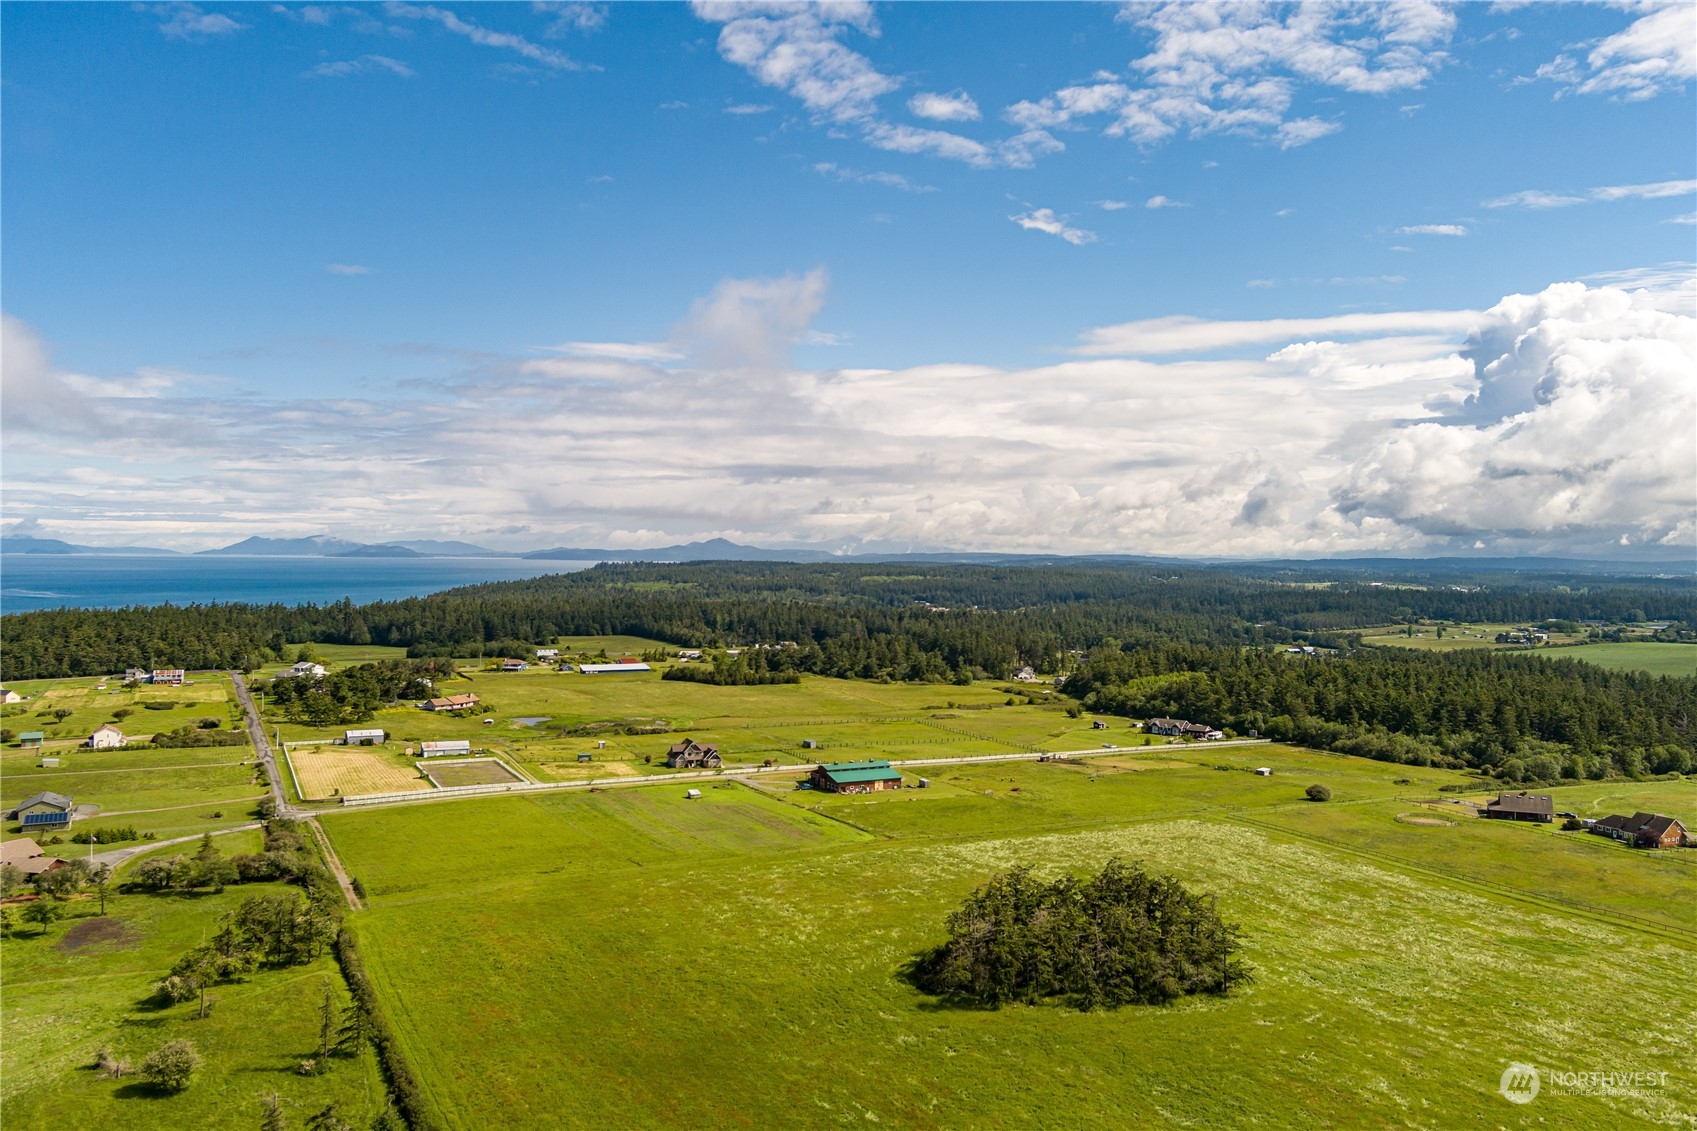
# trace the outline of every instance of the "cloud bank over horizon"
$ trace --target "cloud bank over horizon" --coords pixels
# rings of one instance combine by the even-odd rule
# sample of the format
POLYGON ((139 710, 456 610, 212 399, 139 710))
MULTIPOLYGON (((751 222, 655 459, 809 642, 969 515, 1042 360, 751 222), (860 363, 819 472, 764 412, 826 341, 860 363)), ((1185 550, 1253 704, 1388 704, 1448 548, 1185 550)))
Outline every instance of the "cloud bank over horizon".
POLYGON ((1690 551, 1697 543, 1697 332, 1689 270, 1645 274, 1646 286, 1561 283, 1475 311, 1419 311, 1257 321, 1169 318, 1091 328, 1054 364, 1011 369, 941 361, 898 369, 801 369, 787 361, 828 302, 828 274, 821 268, 773 278, 725 279, 690 307, 663 342, 572 343, 563 356, 468 359, 450 381, 407 383, 384 396, 311 399, 247 390, 220 376, 151 369, 100 377, 64 371, 30 325, 4 317, 6 519, 73 542, 207 548, 254 534, 461 538, 511 549, 567 544, 640 548, 705 537, 838 548, 1267 556, 1471 551, 1593 554, 1690 551))

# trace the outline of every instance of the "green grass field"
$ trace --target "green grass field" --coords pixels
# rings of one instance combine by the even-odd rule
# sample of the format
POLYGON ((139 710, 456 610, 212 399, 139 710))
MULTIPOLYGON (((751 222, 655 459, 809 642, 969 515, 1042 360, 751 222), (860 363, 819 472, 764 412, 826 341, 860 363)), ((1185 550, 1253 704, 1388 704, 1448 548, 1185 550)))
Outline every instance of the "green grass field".
POLYGON ((196 724, 203 718, 214 718, 226 729, 241 718, 226 676, 216 672, 190 672, 191 683, 176 687, 144 685, 126 691, 119 679, 74 678, 17 682, 8 686, 29 698, 27 702, 6 706, 0 716, 6 728, 19 732, 41 730, 47 735, 44 749, 50 754, 75 749, 100 725, 114 722, 132 741, 145 739, 156 733, 196 724), (61 721, 42 713, 66 709, 73 713, 61 721), (168 704, 172 706, 163 710, 150 709, 168 704), (119 711, 126 712, 122 718, 114 718, 119 711), (107 690, 97 690, 103 682, 107 690))
MULTIPOLYGON (((1013 763, 939 771, 931 788, 852 798, 718 783, 689 801, 680 785, 565 796, 489 799, 327 815, 324 826, 372 899, 352 920, 432 1102, 450 1128, 557 1127, 1490 1127, 1682 1126, 1697 1103, 1697 1017, 1686 985, 1696 943, 1679 904, 1697 893, 1690 863, 1542 829, 1398 824, 1460 775, 1273 747, 1133 750, 1089 765, 1013 763), (1230 997, 1093 1015, 1052 1007, 981 1011, 940 1007, 899 978, 902 963, 941 936, 943 914, 992 873, 1020 862, 1046 873, 1096 866, 1112 854, 1145 861, 1219 897, 1228 918, 1241 922, 1257 981, 1230 997), (1494 1093, 1504 1066, 1517 1060, 1554 1068, 1668 1071, 1667 1085, 1637 1097, 1553 1095, 1517 1108, 1494 1093), (1661 1027, 1595 1024, 1615 1015, 1666 1017, 1661 1027), (1333 787, 1327 806, 1299 800, 1312 780, 1333 787)), ((1634 784, 1632 798, 1675 813, 1691 805, 1689 782, 1634 784)))
POLYGON ((1544 654, 1554 658, 1574 658, 1609 669, 1645 671, 1652 675, 1685 676, 1697 675, 1697 644, 1642 642, 1623 642, 1594 644, 1570 650, 1551 651, 1544 654))
MULTIPOLYGON (((728 762, 793 764, 874 757, 929 758, 1039 750, 1094 749, 1110 742, 1123 746, 1166 743, 1133 730, 1126 719, 1103 719, 1109 729, 1093 730, 1091 717, 1069 718, 1058 703, 1044 703, 1041 688, 1019 688, 1011 695, 1005 682, 981 682, 972 686, 888 684, 810 677, 795 685, 720 687, 660 679, 659 673, 590 677, 536 668, 522 673, 479 672, 437 684, 440 695, 475 692, 484 704, 463 718, 431 714, 409 706, 380 711, 367 726, 383 726, 398 743, 460 738, 518 764, 539 780, 571 780, 584 776, 575 759, 582 752, 594 753, 596 773, 657 772, 667 748, 684 735, 718 744, 728 762), (629 735, 626 728, 667 727, 664 733, 629 735), (604 728, 572 738, 562 732, 599 724, 604 728), (817 749, 803 749, 804 738, 820 743, 817 749)), ((340 734, 342 729, 280 724, 285 740, 323 739, 340 734)))
MULTIPOLYGON (((335 1100, 356 1127, 364 1127, 385 1102, 382 1080, 369 1049, 357 1059, 339 1060, 329 1074, 302 1078, 294 1068, 317 1047, 317 1005, 328 978, 339 1010, 348 995, 333 960, 326 956, 310 966, 256 973, 241 983, 218 987, 209 1018, 198 1020, 193 1002, 160 1009, 146 999, 177 957, 215 930, 217 915, 251 896, 286 890, 277 884, 229 887, 223 894, 164 895, 122 894, 109 901, 107 922, 96 924, 92 900, 73 901, 72 914, 39 937, 31 926, 6 940, 0 958, 6 989, 1 1013, 6 1034, 0 1078, 0 1119, 9 1131, 56 1131, 73 1126, 138 1131, 258 1127, 263 1093, 280 1093, 292 1128, 303 1126, 310 1115, 335 1100), (158 1095, 135 1076, 106 1080, 91 1067, 102 1045, 136 1067, 153 1049, 178 1036, 193 1039, 207 1062, 195 1083, 179 1096, 158 1095), (72 945, 96 927, 106 932, 103 940, 72 945)), ((237 833, 219 840, 224 851, 257 851, 258 835, 237 833)))

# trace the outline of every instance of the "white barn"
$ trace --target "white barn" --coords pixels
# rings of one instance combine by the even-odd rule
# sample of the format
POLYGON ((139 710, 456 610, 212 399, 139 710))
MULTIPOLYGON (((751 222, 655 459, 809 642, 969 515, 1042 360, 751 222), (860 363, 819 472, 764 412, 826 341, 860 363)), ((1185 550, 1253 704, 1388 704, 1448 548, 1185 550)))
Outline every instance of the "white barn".
POLYGON ((445 740, 421 742, 420 756, 424 758, 451 756, 469 756, 471 752, 471 745, 469 740, 445 740))

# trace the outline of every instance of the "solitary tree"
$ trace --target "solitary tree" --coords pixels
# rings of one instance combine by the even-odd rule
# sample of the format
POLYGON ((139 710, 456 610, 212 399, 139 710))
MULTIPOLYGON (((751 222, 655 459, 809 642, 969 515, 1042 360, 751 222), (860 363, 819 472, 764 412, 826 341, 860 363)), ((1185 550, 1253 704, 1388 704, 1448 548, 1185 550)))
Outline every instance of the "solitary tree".
POLYGON ((63 915, 63 909, 55 899, 45 896, 40 896, 23 907, 22 915, 25 920, 37 925, 41 934, 45 934, 49 926, 63 915))
POLYGON ((144 1061, 141 1070, 143 1076, 157 1088, 178 1093, 189 1086, 203 1062, 202 1058, 193 1042, 187 1039, 175 1039, 163 1045, 144 1061))
POLYGON ((261 1131, 286 1131, 287 1125, 282 1102, 278 1093, 273 1092, 262 1097, 263 1110, 261 1126, 261 1131))
POLYGON ((89 883, 94 887, 99 899, 100 916, 104 916, 106 912, 106 906, 112 875, 112 869, 110 865, 100 863, 89 876, 89 883))
POLYGON ((1322 802, 1329 801, 1332 796, 1331 790, 1323 784, 1314 784, 1307 787, 1305 792, 1308 799, 1313 801, 1322 802))
POLYGON ((407 1131, 407 1125, 393 1107, 386 1107, 374 1117, 370 1125, 370 1131, 407 1131))
POLYGON ((8 862, 0 866, 0 898, 9 898, 20 890, 24 882, 24 876, 22 870, 12 863, 8 862))
POLYGON ((324 1063, 330 1055, 338 1031, 330 980, 327 976, 322 982, 322 997, 319 1009, 320 1021, 320 1040, 318 1059, 320 1063, 324 1063))

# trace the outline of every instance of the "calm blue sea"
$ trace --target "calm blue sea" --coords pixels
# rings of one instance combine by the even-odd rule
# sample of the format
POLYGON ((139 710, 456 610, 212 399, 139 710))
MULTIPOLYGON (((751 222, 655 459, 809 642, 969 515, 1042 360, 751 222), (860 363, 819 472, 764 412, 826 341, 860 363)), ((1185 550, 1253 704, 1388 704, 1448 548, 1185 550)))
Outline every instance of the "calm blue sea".
POLYGON ((0 555, 0 611, 15 612, 57 607, 115 607, 134 605, 240 602, 297 604, 334 602, 346 597, 357 603, 417 596, 463 585, 576 571, 591 566, 593 562, 527 560, 514 558, 349 558, 49 555, 0 555))

